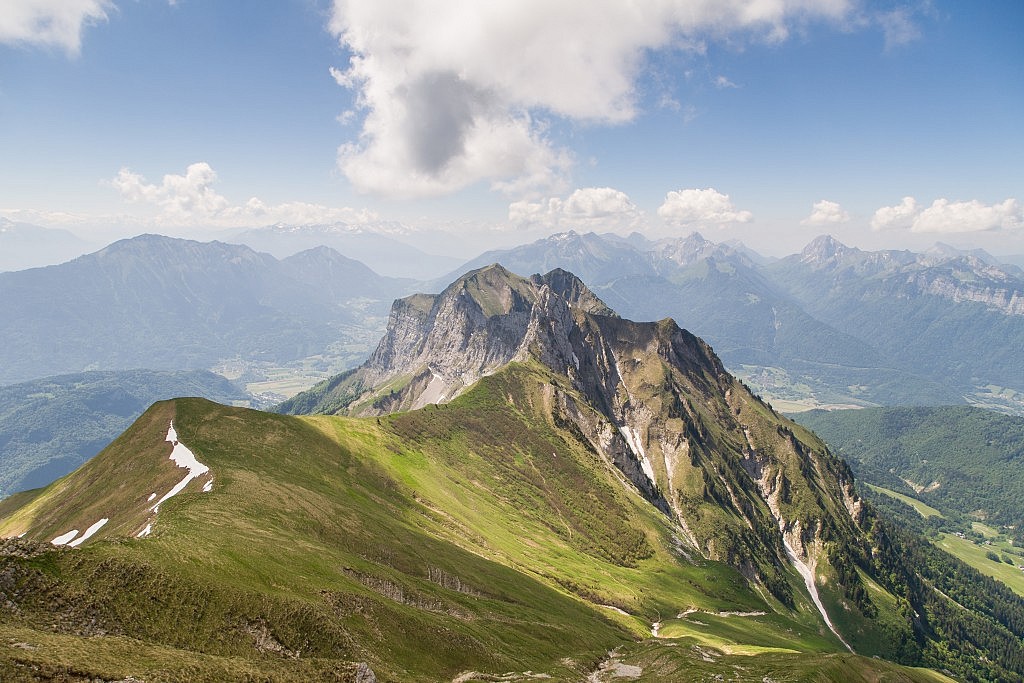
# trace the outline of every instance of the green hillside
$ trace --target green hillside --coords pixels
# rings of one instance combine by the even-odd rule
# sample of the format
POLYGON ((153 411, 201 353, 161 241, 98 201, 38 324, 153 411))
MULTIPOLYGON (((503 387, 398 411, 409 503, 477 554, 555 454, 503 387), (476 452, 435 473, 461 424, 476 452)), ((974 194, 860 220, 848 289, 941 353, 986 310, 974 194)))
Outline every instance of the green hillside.
POLYGON ((722 563, 684 557, 666 517, 620 482, 618 472, 552 419, 542 397, 553 377, 535 366, 512 365, 448 404, 380 418, 290 417, 184 399, 157 404, 97 458, 50 487, 0 503, 0 534, 25 538, 5 541, 0 562, 0 643, 0 678, 17 679, 268 680, 355 680, 363 661, 384 681, 523 680, 542 673, 556 680, 609 680, 615 666, 640 667, 643 680, 742 670, 747 680, 857 680, 941 681, 942 677, 840 652, 842 648, 803 597, 795 611, 760 593, 738 572, 722 563), (183 474, 167 457, 166 435, 172 419, 179 437, 212 474, 212 491, 203 493, 198 479, 152 514, 149 495, 172 486, 183 474), (82 529, 100 517, 110 519, 90 542, 76 549, 52 548, 46 542, 71 528, 82 529), (653 624, 665 623, 666 637, 650 638, 653 624), (152 534, 134 538, 148 524, 152 534))
POLYGON ((946 513, 1005 527, 1024 542, 1024 433, 1024 418, 963 406, 930 408, 880 408, 863 410, 803 413, 796 418, 815 431, 852 465, 860 478, 920 500, 946 513))

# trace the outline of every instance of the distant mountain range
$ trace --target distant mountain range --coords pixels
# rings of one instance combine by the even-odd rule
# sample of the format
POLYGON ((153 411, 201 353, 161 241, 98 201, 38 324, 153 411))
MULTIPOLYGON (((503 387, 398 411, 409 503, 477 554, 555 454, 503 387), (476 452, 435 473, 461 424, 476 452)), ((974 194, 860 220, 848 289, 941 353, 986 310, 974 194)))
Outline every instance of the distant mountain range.
POLYGON ((1024 392, 1024 367, 1018 350, 1024 348, 1024 272, 1014 266, 1002 265, 986 255, 939 250, 923 254, 900 251, 866 252, 843 245, 829 237, 818 238, 803 251, 769 266, 766 272, 811 314, 842 331, 870 343, 897 367, 968 393, 1009 390, 1024 392))
POLYGON ((65 230, 45 228, 0 217, 0 272, 20 270, 62 263, 94 249, 96 245, 88 242, 65 230))
POLYGON ((374 338, 393 299, 409 290, 413 281, 379 276, 364 265, 322 246, 279 260, 246 247, 215 242, 205 243, 150 235, 116 242, 104 249, 57 266, 0 274, 0 384, 89 369, 202 369, 233 358, 281 363, 324 352, 329 346, 355 342, 354 361, 362 357, 368 345, 367 329, 374 338))
MULTIPOLYGON (((322 245, 279 259, 246 246, 146 236, 126 240, 59 266, 0 274, 0 384, 89 369, 207 369, 230 359, 280 365, 327 354, 336 368, 361 362, 383 329, 390 301, 415 290, 438 292, 465 271, 497 262, 523 277, 560 268, 574 272, 611 307, 634 320, 671 318, 708 341, 730 369, 756 390, 786 410, 818 406, 933 405, 969 402, 1005 411, 1024 412, 1024 369, 1016 350, 1024 347, 1024 272, 979 251, 963 252, 941 244, 923 255, 905 251, 869 252, 847 247, 828 237, 817 238, 801 253, 782 259, 765 259, 739 245, 713 243, 698 235, 664 240, 566 232, 511 249, 488 252, 439 279, 424 284, 378 274, 365 265, 322 245)), ((264 240, 284 252, 325 240, 391 258, 396 271, 435 272, 441 262, 381 235, 339 226, 275 226, 247 233, 254 243, 264 240), (422 269, 398 267, 408 260, 419 262, 422 269)))
POLYGON ((679 239, 651 242, 639 236, 626 239, 616 236, 567 232, 512 249, 489 252, 465 265, 470 269, 497 261, 521 275, 559 267, 574 271, 611 306, 629 317, 648 320, 670 317, 710 342, 726 363, 755 388, 783 404, 914 405, 972 402, 1012 411, 1024 411, 1024 365, 1018 361, 1016 350, 1024 347, 1024 273, 983 253, 963 253, 946 246, 921 255, 908 252, 861 252, 825 236, 814 241, 800 254, 771 262, 734 246, 712 243, 695 234, 679 239))
POLYGON ((432 278, 459 265, 462 259, 436 254, 430 254, 378 231, 344 223, 303 225, 277 224, 270 226, 228 232, 226 237, 227 241, 246 245, 258 251, 269 253, 280 259, 284 259, 304 250, 322 246, 327 246, 348 257, 366 264, 376 272, 387 276, 423 280, 432 278))

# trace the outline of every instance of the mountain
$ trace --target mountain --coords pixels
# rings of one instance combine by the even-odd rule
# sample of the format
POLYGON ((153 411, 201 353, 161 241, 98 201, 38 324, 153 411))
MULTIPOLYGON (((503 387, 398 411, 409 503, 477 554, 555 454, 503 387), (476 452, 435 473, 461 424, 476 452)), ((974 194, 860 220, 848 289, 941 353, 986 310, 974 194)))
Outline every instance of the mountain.
MULTIPOLYGON (((914 630, 925 627, 900 611, 872 562, 885 533, 856 495, 849 471, 809 433, 771 411, 725 371, 708 346, 671 322, 635 323, 617 317, 576 278, 561 270, 526 280, 496 266, 469 273, 438 295, 397 301, 385 339, 361 372, 369 395, 380 395, 379 380, 395 389, 395 404, 425 402, 438 387, 399 387, 421 352, 440 378, 467 377, 463 386, 445 382, 446 402, 387 415, 358 396, 347 408, 378 414, 368 418, 273 415, 188 398, 157 403, 97 457, 59 483, 0 502, 0 532, 9 537, 0 556, 0 588, 9 606, 0 612, 0 636, 27 645, 0 652, 9 672, 41 667, 57 676, 175 678, 190 673, 216 679, 262 676, 275 680, 323 679, 412 681, 521 679, 606 680, 621 670, 678 679, 721 675, 741 666, 749 677, 926 681, 944 677, 871 659, 870 654, 920 661, 914 630)), ((985 671, 1003 671, 996 653, 985 671)))
POLYGON ((811 314, 849 335, 871 344, 902 368, 958 389, 978 402, 1020 407, 1012 392, 1024 391, 1024 369, 1016 351, 1024 345, 1024 275, 1016 267, 993 265, 970 254, 937 252, 922 254, 895 251, 867 252, 841 244, 827 236, 816 239, 799 255, 790 256, 768 267, 769 274, 811 314))
POLYGON ((746 679, 949 681, 941 674, 896 666, 871 655, 946 668, 966 677, 1020 679, 1024 605, 982 587, 974 596, 999 610, 957 612, 917 574, 930 569, 902 564, 903 537, 858 498, 850 471, 810 433, 775 413, 728 373, 706 344, 668 320, 640 324, 617 317, 572 274, 556 270, 527 280, 493 265, 462 276, 438 295, 419 295, 395 302, 386 336, 365 365, 303 398, 303 405, 370 416, 274 415, 185 398, 156 404, 98 456, 59 483, 0 502, 0 534, 9 537, 0 551, 0 639, 21 645, 0 650, 0 673, 44 672, 82 678, 458 681, 534 679, 607 681, 623 673, 661 681, 741 676, 746 679))
POLYGON ((963 394, 939 381, 905 370, 870 342, 843 331, 813 315, 770 277, 763 260, 751 258, 745 248, 713 243, 695 233, 686 237, 652 242, 637 236, 626 239, 591 233, 581 235, 570 231, 509 250, 489 252, 466 265, 471 269, 496 261, 522 276, 559 267, 577 273, 589 287, 623 315, 635 319, 673 318, 711 343, 727 366, 776 400, 785 399, 814 404, 866 405, 902 403, 937 404, 961 401, 963 394))
POLYGON ((157 369, 191 369, 212 367, 220 360, 237 358, 281 363, 324 352, 327 347, 346 341, 361 346, 367 333, 378 333, 390 300, 410 289, 410 281, 378 276, 361 264, 323 248, 279 260, 246 247, 215 242, 205 243, 150 235, 121 241, 62 265, 0 274, 0 383, 91 369, 120 369, 142 367, 157 369))
POLYGON ((127 371, 97 371, 60 376, 0 387, 0 498, 22 490, 43 486, 73 471, 99 452, 127 428, 155 401, 181 396, 198 396, 224 403, 236 401, 248 402, 245 394, 221 376, 205 371, 164 371, 131 370, 127 371))
MULTIPOLYGON (((930 561, 929 584, 918 579, 920 570, 903 564, 897 548, 921 555, 915 540, 876 516, 856 495, 850 470, 809 433, 777 415, 726 372, 708 346, 668 320, 637 324, 613 315, 577 278, 560 270, 525 280, 495 265, 466 274, 437 296, 414 296, 395 303, 386 336, 366 364, 280 406, 281 411, 383 416, 397 410, 418 409, 417 430, 440 419, 458 442, 472 448, 476 432, 438 416, 428 408, 436 402, 462 402, 477 386, 519 364, 546 372, 539 393, 525 399, 550 415, 550 422, 570 432, 602 461, 615 468, 629 485, 677 526, 676 539, 686 556, 725 562, 783 606, 805 599, 792 586, 794 576, 829 576, 826 589, 812 580, 805 585, 823 619, 859 652, 867 649, 914 662, 920 647, 950 625, 930 589, 959 575, 952 557, 930 561), (896 594, 912 596, 913 610, 884 616, 870 596, 885 592, 881 583, 896 594), (910 614, 931 614, 936 622, 926 626, 910 614)), ((1020 646, 1024 620, 1011 627, 986 625, 991 613, 974 625, 994 647, 1020 646)), ((1024 602, 1003 588, 977 584, 1016 615, 1024 616, 1024 602)), ((518 390, 503 383, 499 392, 516 410, 518 390)), ((1010 658, 1006 665, 1024 668, 1024 660, 1010 658)), ((986 648, 978 642, 957 647, 986 648)))
POLYGON ((83 254, 94 248, 92 244, 65 230, 45 228, 0 217, 0 271, 14 271, 61 263, 83 254))
POLYGON ((568 231, 511 249, 489 251, 470 261, 436 282, 448 284, 465 272, 486 266, 493 263, 500 263, 510 271, 522 275, 548 271, 558 268, 571 272, 587 283, 600 284, 623 276, 654 274, 654 270, 648 258, 631 243, 620 239, 613 239, 593 233, 579 234, 573 231, 568 231))
POLYGON ((269 253, 279 258, 284 259, 301 251, 324 246, 367 264, 376 272, 387 276, 423 280, 436 277, 439 273, 447 271, 458 265, 460 259, 443 255, 429 254, 386 234, 367 228, 341 222, 330 224, 293 225, 281 224, 232 232, 228 236, 229 241, 246 245, 258 251, 269 253))

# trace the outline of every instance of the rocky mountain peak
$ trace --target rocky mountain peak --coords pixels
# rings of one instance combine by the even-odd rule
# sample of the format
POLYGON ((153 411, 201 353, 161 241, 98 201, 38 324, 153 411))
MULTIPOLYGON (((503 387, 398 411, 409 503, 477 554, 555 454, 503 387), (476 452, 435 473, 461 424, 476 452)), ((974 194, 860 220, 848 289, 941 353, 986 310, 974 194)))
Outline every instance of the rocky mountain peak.
POLYGON ((344 412, 350 414, 378 414, 450 401, 478 380, 513 362, 536 358, 561 371, 572 363, 573 352, 568 340, 576 317, 588 315, 614 316, 613 312, 572 273, 559 269, 529 278, 519 277, 499 264, 491 264, 460 276, 438 295, 418 294, 394 301, 385 335, 365 364, 354 372, 335 379, 287 402, 283 410, 299 412, 344 412))
POLYGON ((803 263, 821 266, 837 262, 849 254, 860 251, 843 244, 830 235, 821 235, 810 242, 801 252, 799 260, 803 263))
POLYGON ((823 559, 823 538, 855 537, 857 503, 849 472, 818 443, 799 439, 787 423, 730 375, 708 345, 670 320, 637 323, 610 315, 607 307, 577 277, 562 269, 524 279, 495 264, 462 275, 439 295, 414 295, 394 302, 386 336, 365 364, 281 405, 281 412, 380 415, 451 401, 479 380, 516 365, 540 383, 522 390, 542 405, 553 424, 571 429, 606 466, 618 470, 626 483, 671 520, 686 551, 733 564, 786 603, 793 597, 785 575, 791 556, 810 566, 823 559))

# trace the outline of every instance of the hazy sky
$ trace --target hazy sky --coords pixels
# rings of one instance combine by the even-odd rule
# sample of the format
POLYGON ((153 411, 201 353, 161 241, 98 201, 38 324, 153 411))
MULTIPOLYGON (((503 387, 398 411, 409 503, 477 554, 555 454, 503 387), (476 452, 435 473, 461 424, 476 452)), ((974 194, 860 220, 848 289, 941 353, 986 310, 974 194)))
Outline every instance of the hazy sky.
POLYGON ((252 225, 345 221, 379 228, 460 231, 466 253, 563 229, 641 231, 655 237, 700 231, 713 240, 739 239, 766 253, 789 253, 825 231, 862 248, 921 246, 937 241, 1024 254, 1024 1, 859 2, 852 0, 390 0, 240 2, 220 0, 0 0, 0 216, 102 237, 150 231, 213 237, 223 228, 252 225))

